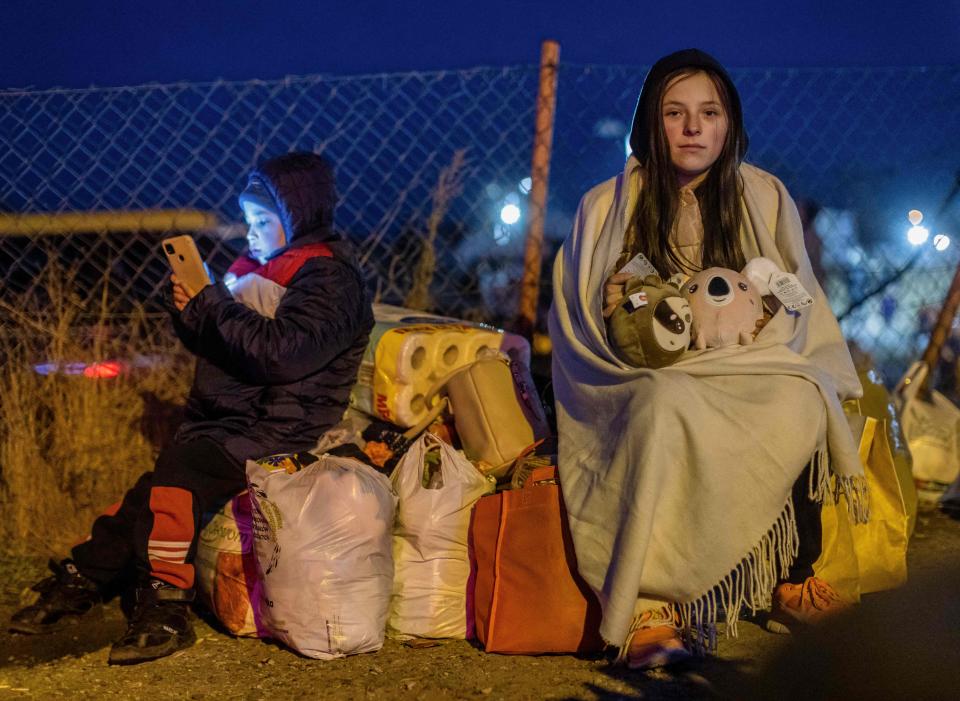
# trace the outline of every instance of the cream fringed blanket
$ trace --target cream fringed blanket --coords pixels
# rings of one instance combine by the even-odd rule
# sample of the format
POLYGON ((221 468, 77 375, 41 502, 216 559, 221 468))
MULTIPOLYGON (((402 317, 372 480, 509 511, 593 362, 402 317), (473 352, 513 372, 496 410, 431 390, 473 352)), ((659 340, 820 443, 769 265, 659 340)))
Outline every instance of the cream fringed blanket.
POLYGON ((659 370, 631 368, 619 361, 607 343, 601 309, 602 285, 620 253, 625 225, 635 203, 642 171, 632 157, 624 174, 594 188, 582 200, 572 232, 556 258, 550 328, 553 345, 553 377, 557 407, 561 482, 580 571, 599 596, 603 608, 602 635, 610 644, 622 645, 630 629, 638 596, 677 602, 689 631, 711 636, 719 605, 734 626, 740 606, 767 606, 773 586, 795 557, 797 539, 790 489, 808 462, 816 455, 810 493, 821 499, 827 492, 831 470, 859 520, 866 519, 866 496, 860 460, 838 398, 859 396, 861 389, 840 329, 810 269, 797 210, 778 179, 752 166, 742 165, 744 220, 742 243, 747 260, 762 254, 798 276, 815 301, 797 317, 780 310, 757 337, 756 344, 688 353, 678 364, 659 370))

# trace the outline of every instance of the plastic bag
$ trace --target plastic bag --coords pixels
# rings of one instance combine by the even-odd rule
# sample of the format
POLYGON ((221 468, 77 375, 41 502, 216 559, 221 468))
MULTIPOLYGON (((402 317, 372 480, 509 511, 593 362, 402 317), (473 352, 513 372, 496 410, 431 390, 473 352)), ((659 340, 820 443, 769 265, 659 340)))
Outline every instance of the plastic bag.
POLYGON ((326 455, 297 472, 271 471, 255 462, 247 462, 247 475, 251 496, 254 530, 254 548, 263 585, 262 621, 270 635, 306 656, 323 659, 379 650, 382 645, 393 580, 391 532, 397 502, 386 477, 357 460, 326 455))
POLYGON ((824 503, 821 512, 823 532, 823 550, 814 568, 815 574, 829 582, 845 598, 856 601, 859 595, 894 588, 902 585, 907 579, 907 554, 909 538, 909 504, 897 471, 884 421, 862 415, 849 415, 848 420, 859 445, 859 452, 870 491, 870 520, 864 524, 851 524, 846 498, 841 492, 836 503, 824 503))
POLYGON ((396 572, 388 626, 393 634, 433 638, 465 638, 467 630, 466 592, 470 569, 467 548, 469 524, 473 506, 480 497, 493 492, 496 481, 482 475, 467 459, 433 434, 425 433, 412 444, 391 475, 391 480, 399 498, 398 516, 393 542, 396 572))
POLYGON ((918 484, 920 496, 932 501, 939 497, 950 483, 957 479, 960 468, 960 445, 957 440, 960 435, 960 409, 942 394, 934 390, 929 391, 929 402, 917 394, 928 372, 927 364, 917 360, 908 370, 894 391, 901 401, 902 426, 913 458, 913 475, 918 484))
POLYGON ((199 536, 194 563, 198 587, 205 602, 215 615, 232 634, 239 636, 263 637, 267 633, 260 629, 259 604, 262 600, 261 583, 256 570, 256 561, 253 549, 252 518, 249 493, 245 491, 229 501, 216 513, 210 514, 199 536))
POLYGON ((883 423, 888 444, 893 460, 896 474, 908 519, 908 537, 912 535, 915 529, 917 512, 917 491, 913 475, 913 462, 902 427, 901 414, 896 408, 894 398, 885 385, 876 368, 871 365, 857 371, 864 393, 862 398, 845 401, 843 405, 846 414, 872 417, 883 423))

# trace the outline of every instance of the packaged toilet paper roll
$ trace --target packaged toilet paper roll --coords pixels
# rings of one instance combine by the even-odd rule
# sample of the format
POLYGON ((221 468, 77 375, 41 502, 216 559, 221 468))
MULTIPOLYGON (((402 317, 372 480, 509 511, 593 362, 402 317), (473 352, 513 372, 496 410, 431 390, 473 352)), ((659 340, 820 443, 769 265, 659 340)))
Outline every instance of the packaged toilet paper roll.
POLYGON ((359 411, 388 420, 393 421, 377 403, 377 396, 390 397, 393 386, 415 383, 426 383, 432 377, 440 334, 448 333, 450 329, 467 328, 453 324, 406 323, 391 316, 391 320, 378 320, 373 329, 358 372, 357 382, 351 392, 350 406, 359 411), (375 376, 379 373, 383 379, 377 381, 375 376))
POLYGON ((466 362, 466 335, 463 327, 452 327, 437 333, 436 341, 432 344, 431 367, 431 377, 435 379, 444 377, 462 365, 466 362))
POLYGON ((421 383, 405 384, 391 383, 388 378, 378 378, 374 392, 374 405, 377 415, 385 420, 405 428, 414 426, 424 419, 428 413, 427 394, 431 386, 429 381, 421 383))
POLYGON ((464 343, 464 364, 468 364, 476 361, 485 350, 494 351, 499 350, 502 338, 501 334, 495 332, 478 329, 471 329, 471 332, 467 334, 464 343))
MULTIPOLYGON (((373 397, 373 409, 375 415, 404 427, 416 425, 424 418, 428 410, 425 396, 435 380, 471 361, 467 345, 475 329, 464 325, 445 323, 441 324, 416 324, 391 328, 382 333, 374 350, 373 397)), ((484 332, 488 342, 498 335, 484 332)))
MULTIPOLYGON (((433 383, 475 360, 484 348, 499 350, 505 335, 503 331, 484 324, 477 324, 389 305, 374 304, 375 324, 358 373, 357 382, 351 393, 350 406, 369 415, 406 427, 414 426, 422 420, 428 411, 425 395, 433 383)), ((529 359, 529 347, 520 336, 507 345, 516 345, 516 339, 520 340, 529 359)))
MULTIPOLYGON (((393 377, 398 383, 408 384, 429 377, 431 370, 431 357, 433 350, 434 338, 440 330, 439 326, 418 324, 409 326, 393 326, 382 330, 376 342, 375 365, 380 367, 384 373, 393 377)), ((375 325, 382 327, 388 326, 382 322, 375 325)))

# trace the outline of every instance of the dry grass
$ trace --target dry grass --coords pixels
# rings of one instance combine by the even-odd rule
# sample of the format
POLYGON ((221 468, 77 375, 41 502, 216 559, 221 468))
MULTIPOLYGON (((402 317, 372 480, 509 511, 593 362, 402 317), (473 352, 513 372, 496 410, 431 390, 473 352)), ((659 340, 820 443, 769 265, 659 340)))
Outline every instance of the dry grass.
POLYGON ((0 330, 0 510, 0 551, 12 554, 28 552, 58 554, 87 534, 93 519, 104 508, 119 499, 139 474, 151 468, 164 431, 157 428, 156 408, 181 404, 190 377, 189 358, 163 330, 169 322, 137 314, 111 318, 107 299, 102 299, 99 310, 84 309, 70 288, 71 275, 51 269, 47 274, 46 299, 41 303, 5 298, 0 303, 4 323, 0 330), (122 362, 127 370, 116 377, 98 379, 62 373, 66 363, 108 360, 122 362), (53 363, 62 369, 44 376, 33 370, 36 363, 53 363), (159 358, 161 362, 147 363, 144 359, 159 358))
POLYGON ((432 194, 432 207, 427 222, 427 230, 423 239, 421 253, 414 271, 412 283, 404 301, 404 307, 427 310, 434 307, 430 292, 430 288, 436 268, 436 240, 440 225, 445 217, 452 202, 462 193, 464 170, 466 166, 466 151, 462 149, 454 152, 451 162, 441 170, 432 194))

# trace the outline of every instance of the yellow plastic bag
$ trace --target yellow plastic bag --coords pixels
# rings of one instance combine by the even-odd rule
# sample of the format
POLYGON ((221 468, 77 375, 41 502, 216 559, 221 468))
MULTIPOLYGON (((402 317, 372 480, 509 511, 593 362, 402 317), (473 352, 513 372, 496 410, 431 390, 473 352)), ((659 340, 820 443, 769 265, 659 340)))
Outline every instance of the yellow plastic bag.
POLYGON ((813 567, 814 574, 830 584, 845 602, 859 603, 861 592, 859 565, 854 541, 852 521, 849 516, 845 498, 841 495, 842 503, 836 504, 824 503, 821 510, 822 541, 821 552, 813 567))
POLYGON ((821 514, 824 549, 814 568, 816 574, 832 584, 843 595, 853 599, 853 592, 868 593, 898 587, 906 581, 907 573, 906 557, 910 526, 907 504, 891 451, 885 423, 872 417, 848 416, 854 435, 859 435, 859 450, 870 490, 870 520, 865 524, 852 524, 849 517, 846 498, 841 494, 836 504, 824 503, 821 514), (849 585, 851 563, 856 567, 858 587, 849 585))
POLYGON ((892 396, 885 386, 874 368, 870 367, 857 372, 863 388, 863 398, 855 400, 850 400, 844 403, 845 412, 849 415, 858 415, 869 416, 882 421, 885 434, 893 457, 893 461, 908 517, 908 536, 912 536, 915 527, 918 501, 917 490, 914 480, 912 456, 902 429, 901 415, 897 410, 892 396))

